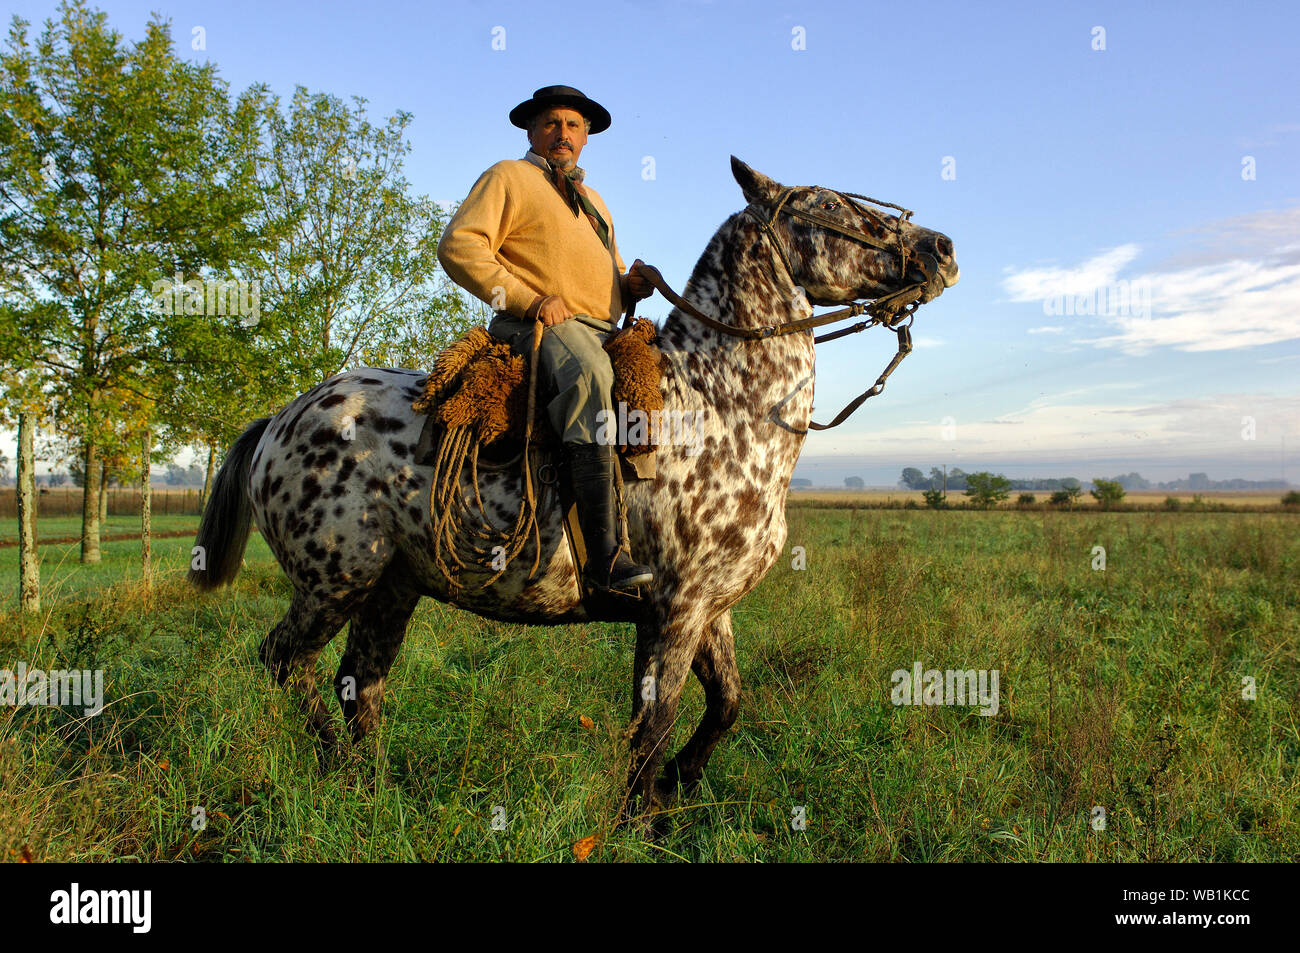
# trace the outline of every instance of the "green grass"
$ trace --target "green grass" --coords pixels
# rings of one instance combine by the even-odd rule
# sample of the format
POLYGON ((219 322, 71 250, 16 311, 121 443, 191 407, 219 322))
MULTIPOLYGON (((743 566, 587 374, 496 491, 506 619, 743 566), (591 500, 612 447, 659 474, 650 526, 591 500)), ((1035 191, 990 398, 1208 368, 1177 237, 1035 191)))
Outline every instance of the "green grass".
MULTIPOLYGON (((38 539, 54 539, 81 536, 81 515, 67 516, 39 516, 37 524, 38 539)), ((169 515, 153 514, 151 518, 151 528, 154 533, 184 530, 196 530, 200 518, 195 515, 169 515)), ((134 534, 138 536, 140 530, 140 515, 111 515, 101 525, 101 536, 134 534)), ((0 520, 0 542, 16 541, 20 536, 16 519, 0 520)))
MULTIPOLYGON (((629 759, 620 735, 627 716, 633 633, 631 626, 522 627, 495 623, 424 600, 391 676, 375 762, 357 758, 323 773, 294 706, 255 661, 256 644, 285 610, 289 586, 256 535, 234 588, 199 598, 182 583, 190 540, 175 540, 151 595, 132 578, 106 588, 139 560, 135 544, 109 544, 94 587, 69 580, 37 620, 0 622, 0 663, 104 669, 109 706, 93 720, 52 708, 16 708, 0 714, 0 852, 49 860, 196 858, 210 860, 571 860, 574 842, 595 835, 599 860, 1214 861, 1287 860, 1300 856, 1300 599, 1297 518, 1286 514, 950 512, 793 509, 787 553, 755 592, 733 611, 744 693, 740 720, 710 762, 701 791, 675 806, 655 843, 614 825, 629 759), (894 707, 889 674, 920 660, 926 668, 999 669, 1001 698, 995 718, 962 707, 894 707), (789 549, 806 547, 807 570, 792 570, 789 549), (1093 805, 1106 807, 1106 831, 1088 825, 1093 805), (795 806, 807 808, 807 830, 790 829, 795 806), (505 807, 506 831, 490 829, 495 805, 505 807), (1106 572, 1090 568, 1097 544, 1106 548, 1106 572), (1242 677, 1254 677, 1258 697, 1242 699, 1242 677), (192 829, 195 806, 206 810, 206 828, 192 829)), ((702 693, 692 679, 674 739, 680 745, 702 712, 702 693)), ((327 677, 336 667, 342 637, 321 662, 327 677)))
MULTIPOLYGON (((84 565, 80 563, 80 542, 39 544, 42 599, 55 603, 78 594, 94 594, 116 583, 138 581, 142 573, 139 517, 111 516, 101 528, 101 563, 84 565), (111 536, 135 534, 133 539, 106 541, 111 536)), ((154 534, 186 531, 186 536, 151 539, 152 566, 165 571, 187 567, 198 523, 198 517, 177 515, 151 519, 154 534)), ((18 603, 19 551, 17 546, 0 546, 0 612, 13 612, 18 603)), ((81 524, 80 517, 41 518, 38 523, 38 540, 79 537, 81 524)), ((270 561, 270 554, 256 532, 250 539, 250 559, 260 550, 260 558, 270 561)), ((0 527, 0 540, 17 538, 17 524, 15 520, 0 527)))

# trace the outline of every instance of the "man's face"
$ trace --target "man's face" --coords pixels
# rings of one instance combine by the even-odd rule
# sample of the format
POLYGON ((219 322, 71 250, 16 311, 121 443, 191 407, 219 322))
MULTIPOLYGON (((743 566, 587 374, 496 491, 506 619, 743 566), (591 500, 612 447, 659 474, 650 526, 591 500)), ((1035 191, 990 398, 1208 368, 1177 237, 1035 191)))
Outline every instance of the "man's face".
POLYGON ((538 115, 528 138, 534 151, 550 160, 556 166, 566 172, 572 170, 577 164, 579 155, 587 140, 586 124, 583 115, 574 109, 556 107, 545 110, 538 115))

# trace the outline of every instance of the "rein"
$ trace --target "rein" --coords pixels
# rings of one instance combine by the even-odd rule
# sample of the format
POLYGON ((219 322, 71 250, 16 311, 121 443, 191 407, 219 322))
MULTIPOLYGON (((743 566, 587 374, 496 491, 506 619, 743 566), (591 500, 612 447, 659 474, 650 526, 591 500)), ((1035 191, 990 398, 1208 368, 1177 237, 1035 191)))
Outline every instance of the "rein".
MULTIPOLYGON (((869 398, 882 392, 888 377, 913 348, 910 327, 921 298, 934 283, 940 281, 937 261, 927 253, 909 255, 903 239, 902 224, 913 214, 910 210, 853 193, 841 193, 825 189, 842 199, 860 215, 893 234, 898 244, 887 243, 862 230, 848 228, 833 220, 813 212, 786 206, 794 188, 786 188, 765 218, 757 209, 766 207, 751 204, 744 211, 756 218, 776 250, 781 264, 794 287, 798 288, 788 256, 772 225, 781 212, 880 249, 896 252, 900 258, 900 275, 906 275, 910 259, 924 274, 922 280, 867 303, 857 302, 832 312, 778 325, 767 325, 757 328, 742 328, 725 324, 705 314, 667 285, 658 269, 638 260, 632 265, 675 307, 718 332, 746 340, 762 340, 806 331, 849 318, 867 314, 869 319, 814 338, 814 344, 832 341, 880 324, 894 331, 898 339, 898 351, 873 385, 853 400, 828 424, 808 423, 811 430, 828 430, 841 424, 869 398), (855 199, 896 210, 900 213, 891 231, 880 217, 855 199)), ((634 300, 628 310, 629 322, 635 306, 634 300)))

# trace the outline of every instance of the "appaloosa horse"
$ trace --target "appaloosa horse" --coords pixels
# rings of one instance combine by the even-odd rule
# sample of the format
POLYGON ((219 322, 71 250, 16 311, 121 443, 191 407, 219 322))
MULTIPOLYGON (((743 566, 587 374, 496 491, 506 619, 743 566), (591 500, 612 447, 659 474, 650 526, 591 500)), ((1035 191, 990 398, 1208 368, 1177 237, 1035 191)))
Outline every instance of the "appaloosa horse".
MULTIPOLYGON (((310 723, 327 744, 335 740, 316 680, 317 656, 347 621, 352 623, 334 687, 355 740, 376 725, 387 675, 417 601, 426 595, 498 620, 549 625, 587 620, 555 500, 539 511, 540 567, 531 580, 532 541, 494 584, 480 588, 496 571, 492 566, 468 567, 455 595, 431 558, 430 469, 414 462, 424 419, 410 410, 424 375, 417 371, 361 368, 337 374, 268 419, 258 420, 237 440, 218 476, 196 540, 207 560, 190 578, 204 590, 229 582, 238 571, 252 517, 295 588, 289 610, 261 644, 259 654, 281 684, 297 685, 310 723)), ((657 479, 627 485, 628 534, 636 560, 653 566, 656 581, 636 622, 635 662, 631 686, 631 794, 649 808, 679 783, 689 789, 699 780, 711 753, 737 716, 740 689, 730 610, 772 568, 786 541, 785 505, 790 479, 809 426, 813 400, 814 340, 810 330, 758 339, 734 336, 675 307, 660 329, 659 346, 667 359, 662 383, 665 411, 697 412, 698 446, 660 446, 657 479), (693 735, 658 775, 681 694, 692 669, 706 692, 706 712, 693 735)), ((924 302, 956 282, 958 272, 949 238, 890 214, 867 214, 848 195, 817 187, 785 188, 732 157, 732 168, 750 207, 724 221, 700 258, 682 297, 715 321, 742 332, 809 318, 813 305, 880 298, 916 282, 925 283, 924 302)), ((502 529, 511 526, 522 494, 518 471, 479 471, 485 513, 502 529)), ((467 472, 463 491, 473 500, 467 472)))

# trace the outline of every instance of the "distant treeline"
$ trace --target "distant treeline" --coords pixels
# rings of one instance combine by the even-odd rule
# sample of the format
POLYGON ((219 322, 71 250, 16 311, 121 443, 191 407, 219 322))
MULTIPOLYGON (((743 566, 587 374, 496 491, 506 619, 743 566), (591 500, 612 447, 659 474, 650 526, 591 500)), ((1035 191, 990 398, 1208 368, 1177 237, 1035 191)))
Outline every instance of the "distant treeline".
MULTIPOLYGON (((933 466, 928 477, 916 468, 907 468, 903 470, 899 485, 913 490, 944 489, 951 491, 962 491, 968 488, 967 475, 961 468, 955 467, 947 471, 945 484, 944 470, 933 466)), ((1072 477, 1063 478, 1009 479, 1011 490, 1028 490, 1053 491, 1075 489, 1082 489, 1086 484, 1072 477)))
MULTIPOLYGON (((1210 480, 1206 473, 1192 473, 1188 478, 1165 482, 1148 481, 1135 471, 1110 478, 1126 490, 1259 490, 1286 489, 1290 484, 1282 480, 1253 481, 1237 478, 1226 480, 1210 480)), ((1091 488, 1093 481, 1081 481, 1072 477, 1060 478, 1010 479, 1010 490, 1049 491, 1091 488)), ((932 467, 927 477, 920 469, 908 467, 901 472, 900 485, 913 490, 941 489, 945 487, 943 469, 932 467)), ((947 470, 946 489, 961 491, 967 489, 967 474, 958 467, 947 470)))

